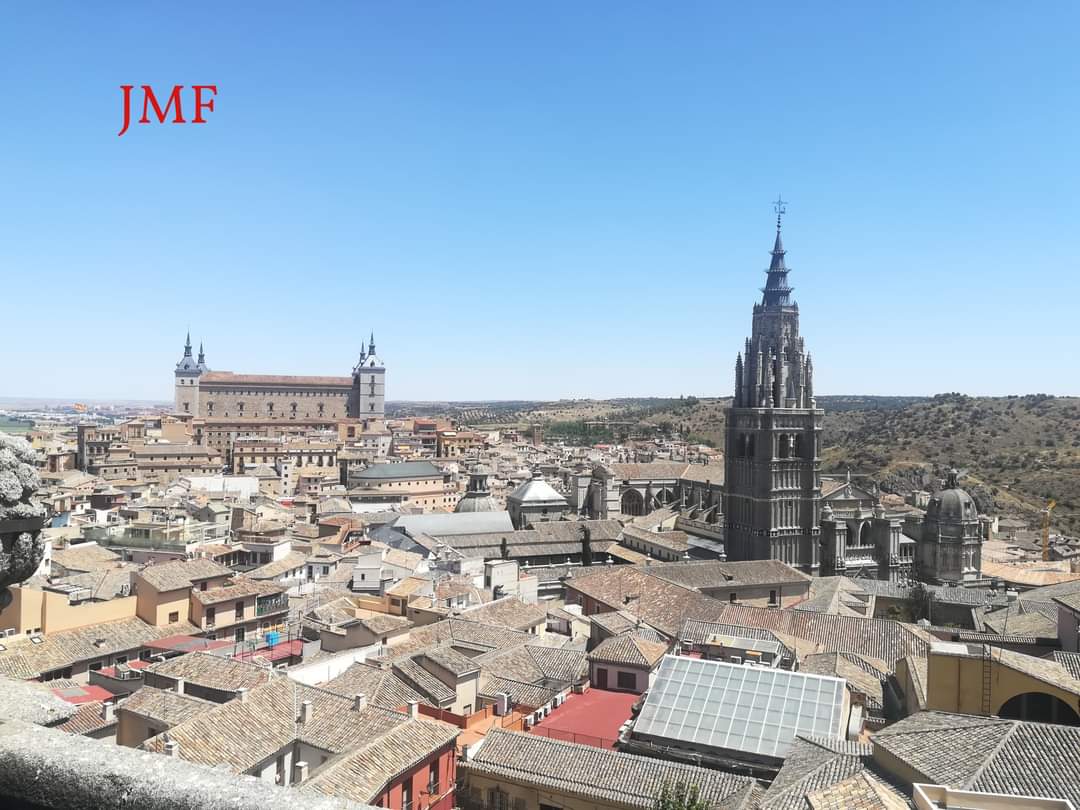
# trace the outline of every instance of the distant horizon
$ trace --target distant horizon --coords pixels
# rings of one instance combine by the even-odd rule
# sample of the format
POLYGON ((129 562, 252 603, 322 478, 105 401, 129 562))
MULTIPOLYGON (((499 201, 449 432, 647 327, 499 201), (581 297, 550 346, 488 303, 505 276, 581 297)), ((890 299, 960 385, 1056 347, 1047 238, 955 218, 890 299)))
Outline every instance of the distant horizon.
MULTIPOLYGON (((694 397, 700 400, 714 400, 731 399, 731 394, 692 394, 677 395, 644 394, 606 397, 572 397, 550 398, 512 397, 496 399, 451 399, 443 398, 421 399, 386 399, 387 406, 444 404, 451 405, 472 404, 535 403, 582 402, 609 402, 627 400, 654 399, 676 401, 684 397, 694 397)), ((72 405, 76 403, 91 405, 140 405, 169 407, 172 403, 172 399, 101 398, 13 396, 0 396, 0 409, 12 409, 17 407, 11 403, 26 402, 50 405, 72 405)), ((982 399, 1000 399, 1048 396, 1058 399, 1080 399, 1080 394, 1051 394, 1047 392, 1032 392, 1005 394, 971 394, 960 391, 941 391, 933 394, 824 393, 816 395, 818 399, 827 398, 929 399, 953 394, 982 399)))

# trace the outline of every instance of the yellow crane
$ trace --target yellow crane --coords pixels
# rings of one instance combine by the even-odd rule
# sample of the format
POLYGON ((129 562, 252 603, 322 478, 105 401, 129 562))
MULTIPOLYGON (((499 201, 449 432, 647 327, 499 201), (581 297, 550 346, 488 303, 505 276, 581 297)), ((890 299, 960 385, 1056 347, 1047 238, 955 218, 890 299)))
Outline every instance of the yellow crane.
POLYGON ((1056 505, 1056 501, 1050 498, 1043 513, 1042 550, 1042 557, 1043 561, 1049 561, 1050 557, 1049 552, 1049 542, 1050 520, 1051 513, 1056 505))

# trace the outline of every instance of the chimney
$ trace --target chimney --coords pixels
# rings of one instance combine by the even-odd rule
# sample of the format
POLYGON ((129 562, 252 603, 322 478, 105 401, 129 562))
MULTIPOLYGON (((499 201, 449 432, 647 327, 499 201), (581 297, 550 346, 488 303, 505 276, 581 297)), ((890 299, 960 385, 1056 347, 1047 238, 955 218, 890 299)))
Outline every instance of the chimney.
POLYGON ((101 711, 101 718, 107 723, 112 723, 115 719, 115 704, 106 702, 102 704, 101 711))
POLYGON ((169 739, 164 743, 164 752, 166 756, 175 757, 179 757, 180 744, 174 740, 169 739))
POLYGON ((419 717, 419 705, 418 701, 412 700, 408 702, 408 711, 409 717, 414 719, 419 717))
POLYGON ((177 694, 185 694, 185 682, 184 678, 177 678, 175 685, 175 690, 177 694))
POLYGON ((300 709, 300 715, 299 722, 305 724, 311 722, 313 708, 312 701, 308 700, 304 700, 301 704, 300 709))
POLYGON ((354 701, 353 706, 354 710, 359 711, 365 707, 367 703, 366 695, 363 693, 357 693, 354 697, 354 701))
POLYGON ((294 770, 294 784, 302 784, 308 780, 309 766, 306 761, 299 761, 295 763, 294 770))
POLYGON ((237 698, 241 703, 246 702, 248 693, 248 689, 243 687, 239 687, 235 693, 237 698))

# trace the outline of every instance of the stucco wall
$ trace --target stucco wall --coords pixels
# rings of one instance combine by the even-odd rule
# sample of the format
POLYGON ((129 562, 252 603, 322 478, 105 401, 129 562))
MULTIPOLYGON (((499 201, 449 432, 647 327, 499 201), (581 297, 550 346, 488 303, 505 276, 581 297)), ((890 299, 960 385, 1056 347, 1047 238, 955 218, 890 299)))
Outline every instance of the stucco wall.
MULTIPOLYGON (((981 657, 965 657, 931 653, 928 659, 927 692, 927 709, 978 715, 983 714, 983 662, 981 657)), ((994 661, 991 666, 991 687, 990 714, 997 714, 1008 700, 1023 693, 1039 692, 1056 696, 1080 714, 1080 698, 1076 695, 994 661)))

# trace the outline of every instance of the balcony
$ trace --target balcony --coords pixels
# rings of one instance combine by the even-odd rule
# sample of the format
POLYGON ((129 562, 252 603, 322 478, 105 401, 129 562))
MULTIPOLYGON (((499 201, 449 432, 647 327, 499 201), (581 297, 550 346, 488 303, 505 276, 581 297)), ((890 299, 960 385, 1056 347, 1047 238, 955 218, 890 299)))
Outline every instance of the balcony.
POLYGON ((287 594, 282 593, 274 596, 258 599, 256 603, 256 609, 255 614, 257 618, 269 614, 288 611, 289 606, 287 594))

